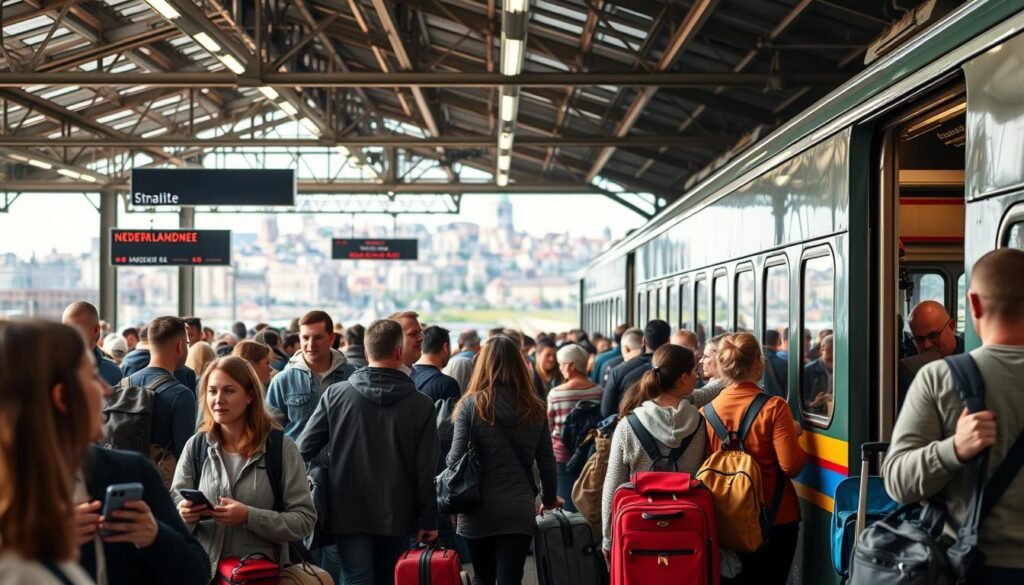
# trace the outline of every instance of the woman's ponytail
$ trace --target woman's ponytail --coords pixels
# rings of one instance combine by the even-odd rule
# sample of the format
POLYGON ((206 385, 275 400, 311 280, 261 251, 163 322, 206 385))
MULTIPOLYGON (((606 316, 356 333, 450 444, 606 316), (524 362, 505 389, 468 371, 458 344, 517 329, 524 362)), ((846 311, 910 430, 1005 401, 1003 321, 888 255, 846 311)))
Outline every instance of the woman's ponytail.
POLYGON ((663 393, 673 387, 683 375, 692 371, 695 366, 695 357, 692 351, 686 348, 671 344, 665 344, 656 351, 652 358, 651 369, 643 373, 640 379, 629 388, 621 400, 619 412, 620 416, 624 417, 646 401, 656 399, 663 393))

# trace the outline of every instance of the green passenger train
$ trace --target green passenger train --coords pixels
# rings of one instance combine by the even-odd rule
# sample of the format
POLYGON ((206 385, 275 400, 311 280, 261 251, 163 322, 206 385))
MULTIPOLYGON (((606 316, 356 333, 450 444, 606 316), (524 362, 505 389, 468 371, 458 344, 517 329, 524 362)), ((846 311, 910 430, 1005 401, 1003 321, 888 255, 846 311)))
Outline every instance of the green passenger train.
POLYGON ((604 253, 587 268, 581 282, 580 327, 608 334, 617 323, 642 324, 657 317, 707 338, 724 331, 751 330, 761 339, 767 329, 779 330, 789 357, 786 383, 791 410, 806 430, 800 440, 810 461, 796 481, 804 522, 790 583, 839 583, 829 559, 829 530, 835 485, 859 465, 859 447, 864 441, 887 440, 898 410, 897 372, 902 318, 915 303, 929 299, 944 303, 972 348, 978 343, 964 310, 965 287, 973 262, 985 252, 1001 246, 1024 247, 1024 5, 1019 1, 977 1, 966 3, 704 179, 655 218, 604 253), (819 335, 832 333, 834 348, 829 386, 825 392, 803 372, 817 348, 819 335))

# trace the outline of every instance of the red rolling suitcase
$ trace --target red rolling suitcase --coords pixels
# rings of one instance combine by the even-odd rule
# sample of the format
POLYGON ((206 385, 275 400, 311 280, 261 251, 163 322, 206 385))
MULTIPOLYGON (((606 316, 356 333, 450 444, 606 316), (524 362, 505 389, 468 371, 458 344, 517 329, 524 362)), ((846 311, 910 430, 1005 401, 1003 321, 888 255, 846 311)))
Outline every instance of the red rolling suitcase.
POLYGON ((460 561, 457 553, 453 550, 432 546, 419 545, 415 548, 403 553, 396 566, 394 579, 395 585, 462 585, 463 580, 460 561))
POLYGON ((684 585, 719 585, 720 563, 712 494, 703 484, 686 473, 660 472, 635 473, 631 482, 618 488, 614 496, 611 562, 611 585, 684 585))

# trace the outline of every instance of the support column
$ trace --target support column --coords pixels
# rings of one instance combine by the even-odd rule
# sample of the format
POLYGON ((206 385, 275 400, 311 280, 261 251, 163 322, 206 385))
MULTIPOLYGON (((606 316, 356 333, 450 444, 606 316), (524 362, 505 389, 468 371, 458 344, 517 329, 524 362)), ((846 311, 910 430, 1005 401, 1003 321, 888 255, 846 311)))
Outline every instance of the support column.
MULTIPOLYGON (((191 316, 194 312, 194 267, 190 266, 179 266, 178 294, 178 316, 191 316)), ((182 207, 179 212, 179 227, 183 229, 194 228, 195 216, 195 210, 191 207, 182 207)))
POLYGON ((111 261, 111 229, 117 228, 117 192, 112 189, 102 189, 100 199, 100 217, 99 270, 99 309, 100 317, 110 323, 119 330, 123 328, 117 321, 117 270, 111 261))

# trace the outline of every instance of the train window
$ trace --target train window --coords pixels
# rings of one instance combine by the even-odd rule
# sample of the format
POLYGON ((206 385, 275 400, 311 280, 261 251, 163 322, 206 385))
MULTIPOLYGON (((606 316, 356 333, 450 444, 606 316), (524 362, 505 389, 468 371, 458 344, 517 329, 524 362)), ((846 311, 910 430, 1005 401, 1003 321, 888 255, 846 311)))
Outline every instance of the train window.
POLYGON ((768 393, 788 399, 789 393, 788 351, 789 343, 788 337, 790 318, 790 279, 788 265, 784 263, 769 264, 765 270, 763 293, 764 324, 765 370, 763 384, 768 393))
POLYGON ((806 420, 815 425, 828 426, 832 418, 834 401, 833 345, 835 270, 831 255, 808 258, 803 265, 803 286, 801 303, 803 332, 801 347, 804 363, 801 384, 801 404, 806 420))
POLYGON ((679 324, 680 328, 689 329, 693 328, 693 297, 690 283, 687 279, 680 284, 680 317, 679 324))
POLYGON ((965 273, 961 273, 957 281, 957 329, 959 333, 964 334, 966 323, 966 288, 965 273))
POLYGON ((700 345, 702 348, 708 336, 710 328, 709 302, 708 293, 708 287, 706 279, 702 278, 696 281, 695 289, 696 297, 696 307, 695 330, 700 345))
POLYGON ((744 270, 736 274, 735 305, 736 303, 735 328, 736 331, 743 331, 752 332, 754 329, 755 311, 755 282, 753 270, 744 270))
POLYGON ((667 307, 667 319, 671 328, 676 329, 679 327, 679 317, 678 313, 679 307, 679 301, 676 299, 677 289, 674 285, 670 285, 667 289, 666 299, 667 307))
POLYGON ((644 293, 642 292, 638 292, 635 311, 636 317, 636 326, 642 328, 646 322, 645 319, 646 315, 645 312, 644 293))
POLYGON ((654 293, 652 290, 648 290, 646 294, 646 299, 645 318, 644 322, 645 324, 649 321, 655 319, 656 307, 653 305, 652 300, 654 293))
POLYGON ((924 301, 932 300, 946 306, 946 282, 945 277, 942 273, 936 272, 915 272, 910 275, 913 287, 911 307, 913 307, 924 301))
POLYGON ((1024 222, 1019 222, 1011 225, 1004 247, 1008 247, 1020 249, 1024 249, 1024 222))
POLYGON ((728 331, 729 303, 728 296, 728 278, 726 274, 722 273, 714 277, 713 284, 713 303, 714 320, 713 327, 714 335, 719 335, 728 331))
POLYGON ((662 311, 661 298, 661 288, 659 288, 654 291, 654 305, 652 309, 652 318, 659 319, 663 319, 662 311))

